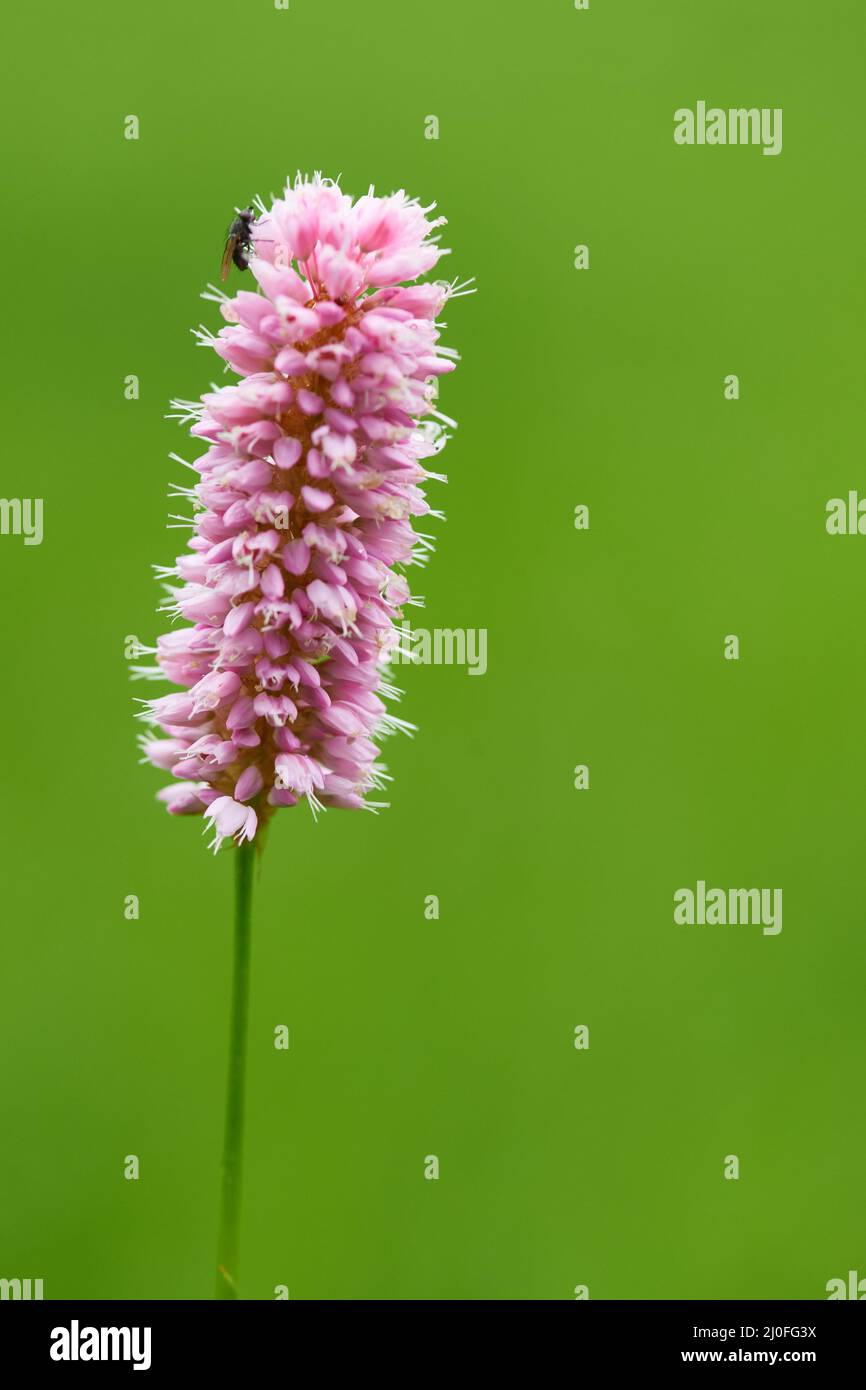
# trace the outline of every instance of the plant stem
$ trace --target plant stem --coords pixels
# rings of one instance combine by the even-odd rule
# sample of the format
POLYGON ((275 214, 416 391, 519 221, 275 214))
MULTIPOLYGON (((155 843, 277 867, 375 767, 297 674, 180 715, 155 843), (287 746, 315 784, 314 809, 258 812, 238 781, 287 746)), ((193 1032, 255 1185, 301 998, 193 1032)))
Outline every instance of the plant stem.
POLYGON ((250 955, 252 880, 255 851, 253 843, 245 843, 234 851, 236 867, 233 972, 226 1104, 215 1298, 220 1301, 239 1298, 239 1234, 242 1188, 242 1161, 244 1100, 250 955))

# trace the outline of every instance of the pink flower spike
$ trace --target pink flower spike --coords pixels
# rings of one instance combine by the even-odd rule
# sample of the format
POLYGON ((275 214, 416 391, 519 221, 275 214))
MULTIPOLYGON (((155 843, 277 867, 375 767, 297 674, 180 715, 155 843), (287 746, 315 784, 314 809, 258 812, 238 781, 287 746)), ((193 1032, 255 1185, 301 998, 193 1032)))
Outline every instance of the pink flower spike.
POLYGON ((167 611, 184 622, 156 641, 155 664, 178 692, 142 703, 141 719, 156 729, 140 741, 145 757, 163 772, 183 779, 160 794, 172 814, 200 814, 213 833, 212 848, 258 837, 276 811, 308 798, 311 807, 378 808, 372 797, 385 783, 377 746, 387 733, 412 727, 386 714, 384 700, 396 694, 383 669, 400 642, 400 625, 411 594, 404 570, 427 559, 428 540, 416 536, 412 524, 430 511, 425 495, 450 422, 436 410, 438 380, 454 367, 456 354, 441 347, 438 317, 451 292, 445 283, 416 283, 444 254, 437 241, 442 221, 401 191, 384 198, 368 192, 355 202, 333 182, 318 176, 294 180, 267 210, 251 213, 248 286, 221 302, 222 323, 211 345, 234 372, 187 411, 193 437, 201 441, 189 545, 173 566, 167 611))

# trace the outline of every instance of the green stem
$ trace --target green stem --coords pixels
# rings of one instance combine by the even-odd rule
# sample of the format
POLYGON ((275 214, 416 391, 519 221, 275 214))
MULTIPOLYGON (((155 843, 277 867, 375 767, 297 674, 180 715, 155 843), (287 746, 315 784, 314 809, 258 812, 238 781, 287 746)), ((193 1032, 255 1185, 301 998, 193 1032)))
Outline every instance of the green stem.
POLYGON ((249 983, 252 881, 255 849, 251 842, 235 849, 236 873, 233 972, 228 1069, 215 1299, 230 1300, 239 1298, 239 1234, 242 1188, 242 1160, 245 1072, 249 983))

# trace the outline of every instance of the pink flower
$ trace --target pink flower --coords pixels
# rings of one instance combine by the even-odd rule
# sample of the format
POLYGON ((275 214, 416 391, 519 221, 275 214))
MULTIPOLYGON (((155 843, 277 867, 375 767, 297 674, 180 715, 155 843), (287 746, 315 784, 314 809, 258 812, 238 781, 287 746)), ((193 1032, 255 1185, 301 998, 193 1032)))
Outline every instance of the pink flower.
POLYGON ((204 812, 206 823, 216 831, 212 846, 216 853, 224 838, 234 838, 238 844, 254 838, 257 826, 257 818, 255 810, 239 803, 229 796, 220 796, 210 803, 204 812))
POLYGON ((154 670, 183 690, 147 703, 142 717, 168 737, 142 739, 144 757, 179 780, 158 794, 173 814, 202 813, 217 850, 225 839, 251 840, 277 808, 306 797, 313 807, 379 808, 368 794, 384 785, 377 742, 405 724, 388 716, 381 696, 395 693, 382 677, 410 591, 400 569, 426 557, 410 522, 430 510, 423 491, 426 459, 440 452, 449 421, 436 410, 437 377, 454 369, 454 354, 440 346, 436 319, 447 299, 464 291, 446 283, 407 284, 433 268, 444 253, 431 236, 442 222, 401 192, 383 199, 370 193, 355 201, 321 176, 296 182, 255 221, 250 269, 259 289, 218 299, 227 324, 216 337, 202 337, 241 379, 205 394, 198 403, 174 402, 207 449, 192 465, 200 477, 191 492, 198 506, 187 551, 170 571, 168 612, 191 625, 158 638, 154 670))

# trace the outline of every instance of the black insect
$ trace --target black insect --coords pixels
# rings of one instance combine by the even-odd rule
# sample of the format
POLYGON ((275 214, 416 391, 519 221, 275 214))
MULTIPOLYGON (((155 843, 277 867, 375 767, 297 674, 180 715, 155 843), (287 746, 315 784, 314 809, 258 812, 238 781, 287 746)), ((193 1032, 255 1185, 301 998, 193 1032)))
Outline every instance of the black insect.
POLYGON ((223 253, 221 267, 221 277, 223 281, 227 278, 231 262, 240 270, 248 269, 250 251, 252 250, 252 226, 255 216, 252 209, 248 208, 239 212, 230 225, 223 253))

